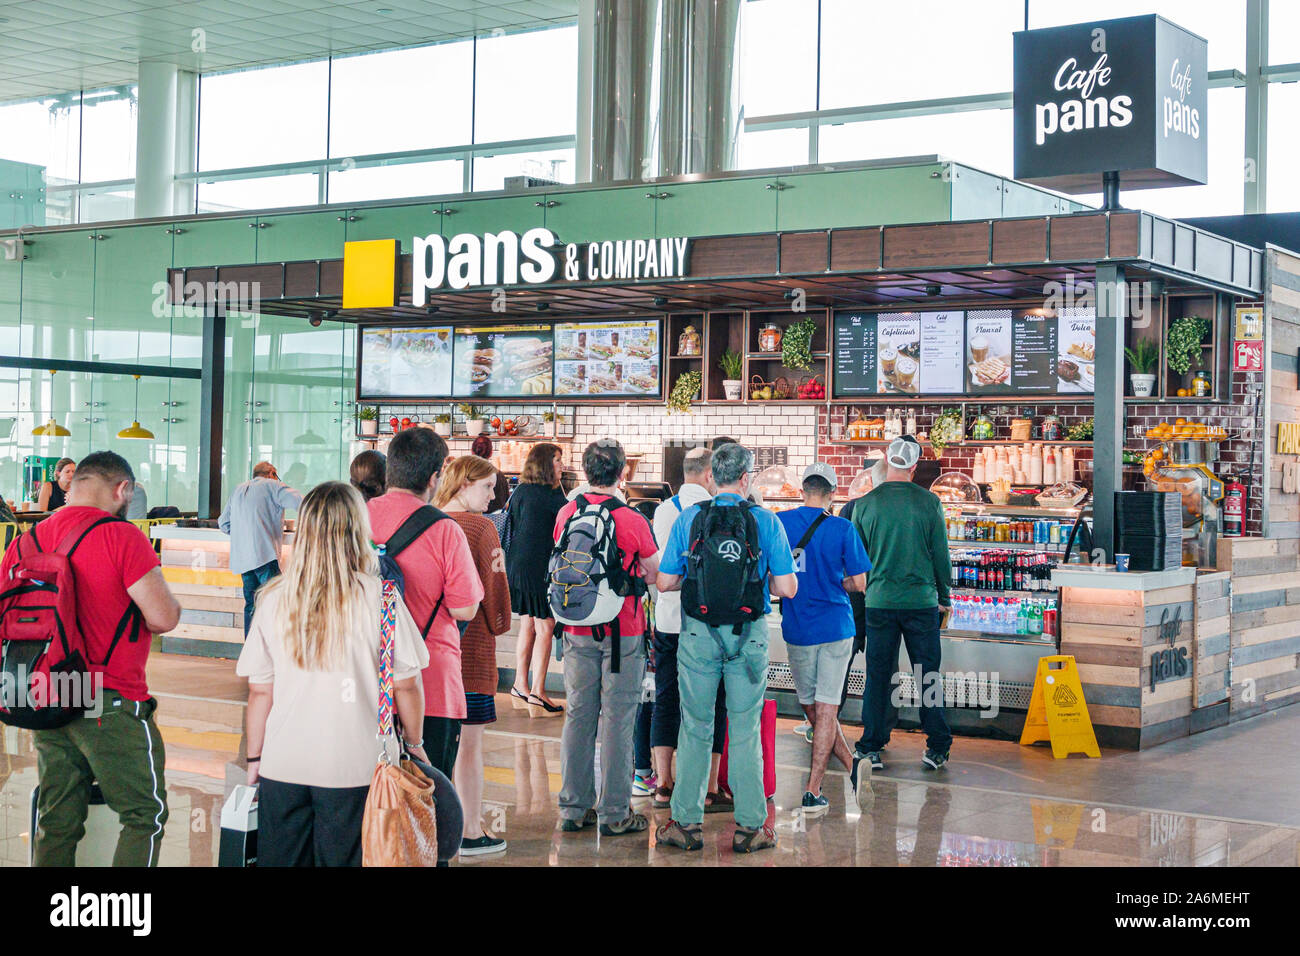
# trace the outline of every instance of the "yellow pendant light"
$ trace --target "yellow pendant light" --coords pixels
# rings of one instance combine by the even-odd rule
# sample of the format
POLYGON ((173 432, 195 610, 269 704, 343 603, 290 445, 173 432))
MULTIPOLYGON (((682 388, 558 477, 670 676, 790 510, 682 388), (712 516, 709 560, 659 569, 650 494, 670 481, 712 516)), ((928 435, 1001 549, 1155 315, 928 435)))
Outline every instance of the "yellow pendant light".
MULTIPOLYGON (((35 436, 48 437, 67 437, 71 435, 70 431, 58 423, 51 414, 50 418, 45 424, 33 428, 32 433, 35 436)), ((50 370, 51 378, 57 373, 57 370, 50 370)))
POLYGON ((142 427, 138 420, 138 394, 140 375, 133 375, 136 381, 135 418, 130 427, 120 430, 117 434, 117 438, 124 439, 152 440, 156 437, 152 432, 142 427))

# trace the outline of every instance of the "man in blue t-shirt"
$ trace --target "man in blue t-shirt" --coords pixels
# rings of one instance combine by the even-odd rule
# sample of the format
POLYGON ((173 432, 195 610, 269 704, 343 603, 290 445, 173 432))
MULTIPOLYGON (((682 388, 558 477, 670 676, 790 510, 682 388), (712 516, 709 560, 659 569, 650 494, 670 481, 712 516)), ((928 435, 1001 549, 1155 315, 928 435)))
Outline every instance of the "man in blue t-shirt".
POLYGON ((806 812, 825 812, 829 802, 820 789, 832 753, 854 776, 855 793, 861 807, 870 792, 870 773, 856 773, 855 761, 838 724, 841 691, 853 653, 854 621, 848 591, 865 591, 866 573, 872 568, 861 541, 850 522, 829 513, 838 480, 832 466, 818 461, 805 470, 802 485, 804 506, 777 514, 792 544, 799 587, 795 597, 782 600, 782 631, 799 702, 813 727, 813 745, 808 786, 801 803, 806 812))
MULTIPOLYGON (((728 725, 728 783, 734 795, 734 814, 737 825, 732 851, 747 853, 776 846, 776 831, 768 824, 760 732, 768 666, 767 614, 771 610, 768 592, 782 598, 794 597, 797 587, 792 555, 783 526, 771 512, 752 506, 759 551, 756 573, 763 584, 763 615, 742 625, 738 636, 730 626, 711 627, 694 617, 684 602, 678 647, 678 679, 682 720, 678 737, 677 778, 671 801, 672 820, 657 831, 657 845, 697 851, 703 847, 701 830, 708 780, 718 682, 725 682, 728 725)), ((732 442, 715 449, 711 463, 718 494, 712 499, 712 507, 735 508, 749 495, 753 452, 732 442)), ((657 586, 660 593, 678 590, 687 571, 687 556, 692 546, 692 526, 702 504, 687 507, 676 520, 660 558, 657 586)))

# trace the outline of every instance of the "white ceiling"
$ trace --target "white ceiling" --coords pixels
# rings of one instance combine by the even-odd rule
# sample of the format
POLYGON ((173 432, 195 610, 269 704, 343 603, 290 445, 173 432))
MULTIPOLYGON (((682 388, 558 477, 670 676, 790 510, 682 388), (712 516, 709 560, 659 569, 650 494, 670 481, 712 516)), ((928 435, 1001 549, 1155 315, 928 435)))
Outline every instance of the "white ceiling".
POLYGON ((509 30, 547 26, 575 18, 579 0, 375 0, 336 2, 317 0, 191 0, 0 0, 0 102, 135 82, 140 60, 172 62, 189 70, 206 72, 458 38, 502 28, 509 30), (203 50, 195 53, 196 37, 203 41, 203 50))

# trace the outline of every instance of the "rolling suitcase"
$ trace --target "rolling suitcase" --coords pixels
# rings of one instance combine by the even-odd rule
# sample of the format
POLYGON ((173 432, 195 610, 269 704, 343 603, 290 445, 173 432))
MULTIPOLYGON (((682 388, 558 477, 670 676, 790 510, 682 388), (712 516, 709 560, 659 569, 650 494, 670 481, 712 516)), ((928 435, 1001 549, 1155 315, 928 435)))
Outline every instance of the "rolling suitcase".
MULTIPOLYGON (((769 800, 775 797, 776 789, 776 733, 777 703, 775 699, 765 699, 762 711, 760 730, 763 764, 764 793, 769 800)), ((724 741, 724 745, 719 768, 719 786, 726 789, 730 792, 734 792, 727 782, 728 764, 728 741, 724 741)))

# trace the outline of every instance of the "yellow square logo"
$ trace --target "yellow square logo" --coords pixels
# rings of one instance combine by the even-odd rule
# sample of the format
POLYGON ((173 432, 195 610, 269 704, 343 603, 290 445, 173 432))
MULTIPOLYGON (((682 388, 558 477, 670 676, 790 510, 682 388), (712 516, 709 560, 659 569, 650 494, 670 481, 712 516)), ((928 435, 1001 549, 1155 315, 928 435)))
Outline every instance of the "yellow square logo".
POLYGON ((380 240, 345 242, 343 274, 343 309, 392 307, 396 305, 398 279, 397 274, 398 240, 380 240))

